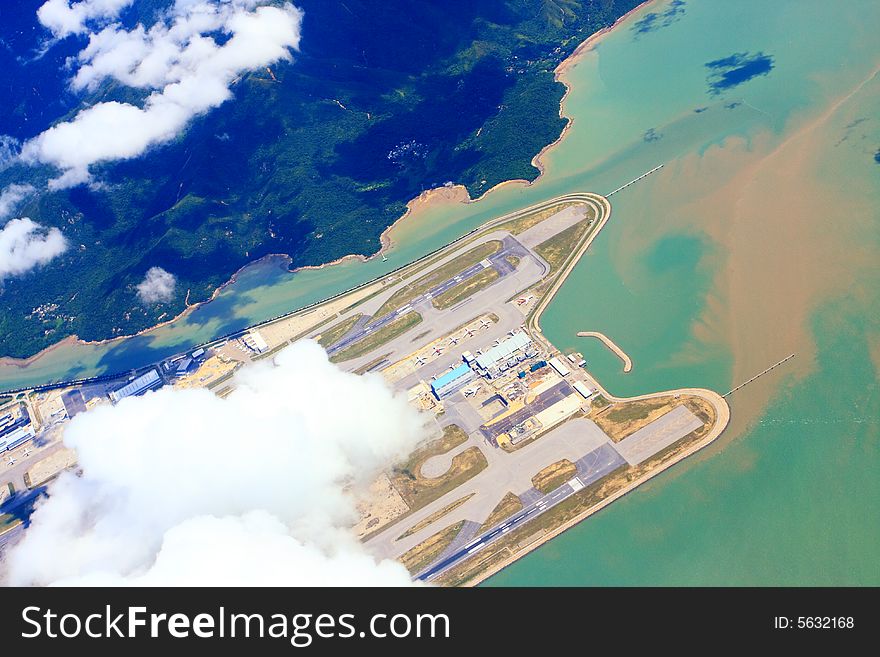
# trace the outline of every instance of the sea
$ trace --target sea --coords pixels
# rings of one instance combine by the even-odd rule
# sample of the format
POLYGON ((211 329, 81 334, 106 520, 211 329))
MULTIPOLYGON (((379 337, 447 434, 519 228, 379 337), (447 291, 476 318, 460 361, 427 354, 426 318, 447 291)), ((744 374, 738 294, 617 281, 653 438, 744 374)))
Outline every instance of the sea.
POLYGON ((616 395, 630 395, 684 386, 708 387, 724 393, 792 353, 794 358, 731 395, 732 424, 715 443, 493 576, 485 585, 880 585, 880 376, 880 39, 880 4, 872 0, 736 0, 665 0, 646 4, 588 47, 560 73, 570 88, 562 110, 573 122, 561 141, 541 155, 542 175, 535 184, 507 183, 475 203, 427 202, 392 229, 387 261, 376 258, 290 274, 281 259, 268 259, 247 268, 211 302, 173 322, 136 337, 98 345, 64 343, 26 365, 4 360, 0 366, 0 389, 132 368, 213 338, 220 327, 249 324, 299 307, 387 273, 497 215, 571 191, 608 193, 662 163, 663 168, 612 196, 612 217, 542 317, 542 328, 558 348, 583 352, 589 370, 616 395), (575 337, 584 330, 604 331, 633 358, 633 371, 624 375, 620 361, 597 341, 575 337))

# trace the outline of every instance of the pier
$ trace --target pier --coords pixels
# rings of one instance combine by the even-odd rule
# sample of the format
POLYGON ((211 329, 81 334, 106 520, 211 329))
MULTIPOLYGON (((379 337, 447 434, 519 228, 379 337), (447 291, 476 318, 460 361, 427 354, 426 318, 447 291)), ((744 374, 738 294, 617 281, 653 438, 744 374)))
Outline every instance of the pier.
POLYGON ((632 361, 630 357, 613 341, 609 337, 603 333, 594 331, 584 331, 576 333, 578 337, 591 337, 596 338, 603 342, 605 346, 615 354, 623 361, 624 367, 623 371, 628 374, 632 369, 632 361))
POLYGON ((721 396, 725 398, 748 385, 769 372, 793 358, 796 355, 793 353, 762 371, 751 378, 732 389, 723 395, 721 396))
POLYGON ((662 168, 665 165, 661 164, 646 172, 634 179, 617 188, 611 192, 606 195, 606 198, 611 196, 616 193, 621 191, 626 188, 638 182, 643 179, 662 168))

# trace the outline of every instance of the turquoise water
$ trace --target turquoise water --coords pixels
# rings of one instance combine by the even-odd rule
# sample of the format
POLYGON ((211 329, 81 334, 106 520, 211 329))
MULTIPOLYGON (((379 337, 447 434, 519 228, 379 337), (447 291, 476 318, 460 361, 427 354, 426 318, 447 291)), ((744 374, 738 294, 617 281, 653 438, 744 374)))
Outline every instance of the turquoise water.
POLYGON ((586 190, 605 193, 663 162, 661 171, 612 197, 613 216, 541 319, 546 335, 561 348, 582 350, 591 370, 613 393, 625 395, 684 386, 706 386, 723 393, 791 352, 798 357, 731 397, 733 422, 716 444, 663 474, 492 578, 489 585, 586 584, 880 584, 880 471, 878 370, 880 366, 880 270, 880 178, 873 154, 880 148, 879 4, 872 1, 825 2, 688 0, 679 19, 653 32, 635 33, 631 26, 648 12, 663 10, 667 3, 653 3, 610 33, 565 76, 572 86, 564 111, 575 120, 564 140, 544 156, 545 175, 533 186, 506 185, 474 204, 439 204, 400 224, 388 262, 351 263, 289 276, 276 263, 254 266, 215 300, 182 320, 140 337, 108 345, 64 345, 25 368, 0 365, 0 388, 129 367, 347 288, 403 264, 494 216, 568 192, 586 190), (706 64, 720 59, 755 67, 770 60, 770 72, 721 91, 706 64), (634 360, 634 371, 624 375, 620 361, 597 341, 575 338, 578 330, 606 331, 634 360))
POLYGON ((880 411, 876 372, 866 351, 849 348, 864 332, 861 310, 841 301, 816 318, 816 330, 825 337, 820 345, 820 368, 813 377, 782 391, 755 428, 710 458, 665 473, 519 561, 487 582, 491 585, 877 585, 880 581, 878 562, 880 490, 876 482, 880 437, 876 421, 880 411), (841 327, 840 313, 853 312, 841 327), (842 379, 847 385, 836 387, 827 382, 842 379))
POLYGON ((870 73, 878 64, 878 44, 857 27, 860 22, 878 24, 877 6, 845 2, 834 19, 817 3, 688 3, 686 15, 667 31, 632 41, 623 29, 602 42, 588 72, 576 69, 572 76, 592 90, 600 114, 642 127, 626 108, 640 98, 669 117, 683 94, 698 102, 682 79, 666 92, 667 70, 685 70, 685 61, 707 61, 719 48, 736 52, 761 50, 774 55, 776 67, 766 78, 752 80, 729 95, 761 109, 739 117, 710 134, 702 113, 682 115, 657 130, 668 136, 643 148, 663 150, 664 171, 613 198, 613 219, 543 317, 544 332, 560 347, 582 350, 590 368, 615 394, 634 394, 682 385, 708 386, 722 392, 793 350, 799 353, 793 364, 730 398, 734 422, 718 444, 672 469, 494 576, 487 585, 859 585, 880 583, 880 471, 880 434, 878 276, 878 178, 870 154, 879 142, 880 83, 870 73), (602 330, 611 336, 634 358, 634 372, 623 375, 621 363, 597 341, 574 338, 576 330, 602 330), (777 187, 749 174, 764 158, 781 168, 777 187), (737 231, 730 223, 747 221, 758 227, 754 238, 736 242, 736 252, 723 242, 737 231), (791 138, 829 110, 831 116, 802 137, 791 138), (769 253, 764 253, 761 226, 766 226, 769 253), (810 200, 802 216, 796 195, 810 200), (862 80, 869 82, 834 109, 862 80), (803 270, 804 276, 788 281, 790 269, 803 270), (736 212, 722 203, 743 205, 736 212), (753 267, 762 278, 743 272, 753 267), (829 216, 821 216, 829 197, 829 216))

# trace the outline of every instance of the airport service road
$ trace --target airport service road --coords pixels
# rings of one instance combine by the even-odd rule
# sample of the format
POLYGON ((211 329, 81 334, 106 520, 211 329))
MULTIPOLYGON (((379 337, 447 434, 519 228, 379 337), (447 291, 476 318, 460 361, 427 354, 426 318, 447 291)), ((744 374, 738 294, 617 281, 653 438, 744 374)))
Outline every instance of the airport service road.
POLYGON ((541 515, 567 499, 583 488, 623 465, 625 461, 610 444, 601 445, 578 461, 578 475, 570 482, 541 497, 516 514, 492 528, 479 537, 472 540, 449 556, 442 556, 440 560, 418 575, 417 580, 427 581, 436 577, 465 558, 477 553, 512 530, 541 515))

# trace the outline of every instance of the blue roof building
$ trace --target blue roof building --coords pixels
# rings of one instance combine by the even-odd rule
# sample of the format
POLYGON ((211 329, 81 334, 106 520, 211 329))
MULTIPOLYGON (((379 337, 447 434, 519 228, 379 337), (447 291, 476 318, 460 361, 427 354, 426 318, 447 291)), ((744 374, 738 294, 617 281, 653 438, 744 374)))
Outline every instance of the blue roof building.
POLYGON ((438 400, 455 392, 475 378, 475 374, 467 364, 462 364, 451 371, 439 377, 433 381, 431 385, 432 391, 438 400))

